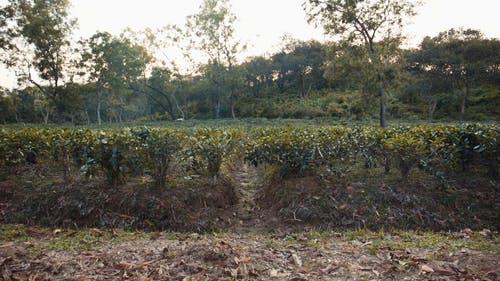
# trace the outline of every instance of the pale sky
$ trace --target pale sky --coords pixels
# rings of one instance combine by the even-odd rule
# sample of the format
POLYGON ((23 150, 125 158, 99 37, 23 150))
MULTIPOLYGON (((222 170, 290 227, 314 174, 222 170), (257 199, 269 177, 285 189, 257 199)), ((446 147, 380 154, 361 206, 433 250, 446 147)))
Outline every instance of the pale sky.
MULTIPOLYGON (((97 31, 107 31, 113 34, 119 34, 124 28, 129 27, 135 30, 141 30, 148 27, 154 29, 170 24, 183 25, 186 17, 197 12, 202 0, 143 0, 139 1, 131 0, 72 0, 71 14, 79 20, 79 30, 75 31, 76 37, 89 37, 97 31)), ((304 0, 231 0, 233 13, 238 17, 235 29, 237 38, 248 44, 247 56, 268 53, 272 53, 278 45, 283 34, 287 33, 298 39, 306 40, 315 39, 322 41, 329 39, 323 35, 321 30, 307 24, 304 12, 301 5, 304 0)), ((416 46, 427 35, 434 36, 438 33, 452 28, 461 27, 479 29, 488 37, 500 38, 500 22, 498 14, 500 10, 500 0, 426 0, 419 10, 419 14, 413 19, 413 23, 405 28, 405 33, 409 38, 409 46, 416 46)), ((15 79, 4 69, 0 69, 0 85, 10 87, 15 86, 15 79)), ((0 5, 5 5, 7 0, 0 0, 0 5)))

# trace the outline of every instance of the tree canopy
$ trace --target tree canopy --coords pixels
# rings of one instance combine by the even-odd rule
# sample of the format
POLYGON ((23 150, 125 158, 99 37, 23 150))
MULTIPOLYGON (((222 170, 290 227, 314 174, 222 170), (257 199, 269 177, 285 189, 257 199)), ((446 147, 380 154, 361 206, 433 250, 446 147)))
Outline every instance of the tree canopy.
POLYGON ((409 56, 409 60, 411 69, 425 75, 427 79, 440 79, 447 82, 459 101, 459 106, 462 117, 466 114, 467 101, 471 98, 472 90, 477 86, 481 84, 493 84, 498 83, 498 77, 500 77, 500 41, 497 39, 486 39, 479 30, 465 29, 451 29, 440 33, 434 37, 428 37, 424 38, 419 49, 412 52, 409 56))
POLYGON ((401 0, 306 0, 303 6, 309 21, 322 26, 329 39, 325 41, 299 40, 285 34, 280 44, 272 52, 245 58, 246 44, 237 35, 237 19, 232 10, 231 1, 203 0, 197 11, 187 17, 184 25, 168 25, 159 29, 133 30, 128 28, 118 35, 99 30, 87 38, 73 39, 76 21, 68 15, 70 0, 9 0, 0 10, 0 61, 15 74, 19 81, 17 89, 0 89, 0 122, 51 122, 96 123, 147 120, 263 117, 268 118, 306 118, 327 117, 358 120, 377 119, 383 128, 389 118, 419 119, 498 120, 500 104, 500 46, 498 38, 487 38, 478 30, 462 28, 452 29, 424 38, 418 47, 411 49, 405 47, 402 29, 415 13, 419 1, 401 0))
POLYGON ((50 101, 56 108, 58 119, 58 123, 62 123, 64 108, 64 93, 62 86, 72 79, 69 51, 71 43, 70 36, 76 23, 73 19, 68 18, 69 0, 55 0, 51 1, 35 0, 10 0, 8 5, 0 12, 2 16, 0 27, 3 28, 2 49, 6 51, 7 65, 18 70, 18 80, 27 81, 36 86, 50 101), (37 80, 45 81, 47 86, 37 80))
POLYGON ((339 36, 349 42, 361 44, 368 50, 369 58, 367 63, 375 65, 374 70, 376 72, 379 85, 380 105, 380 127, 386 127, 386 98, 387 78, 384 76, 385 70, 383 69, 390 57, 387 53, 394 49, 394 44, 399 45, 401 38, 401 30, 403 25, 408 18, 415 15, 415 3, 408 0, 310 0, 305 3, 305 8, 308 14, 309 21, 320 23, 328 34, 339 36))

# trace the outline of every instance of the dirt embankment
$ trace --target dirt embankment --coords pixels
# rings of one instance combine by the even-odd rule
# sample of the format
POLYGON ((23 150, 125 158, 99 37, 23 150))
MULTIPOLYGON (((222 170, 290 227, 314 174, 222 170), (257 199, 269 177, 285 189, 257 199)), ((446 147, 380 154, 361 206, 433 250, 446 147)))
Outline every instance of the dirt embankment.
POLYGON ((455 180, 453 188, 443 189, 437 180, 424 173, 415 172, 408 180, 402 182, 398 177, 360 174, 353 174, 348 177, 332 177, 306 176, 285 178, 265 178, 266 171, 244 164, 232 168, 215 186, 204 176, 172 177, 167 180, 167 188, 160 190, 152 187, 151 179, 145 177, 132 180, 122 186, 111 188, 99 179, 84 179, 77 175, 68 183, 41 166, 34 166, 2 173, 0 184, 0 222, 53 227, 101 227, 130 229, 208 232, 216 230, 242 232, 281 229, 298 231, 311 228, 322 229, 418 229, 438 231, 459 231, 466 228, 500 230, 500 191, 498 182, 473 174, 463 175, 455 180))

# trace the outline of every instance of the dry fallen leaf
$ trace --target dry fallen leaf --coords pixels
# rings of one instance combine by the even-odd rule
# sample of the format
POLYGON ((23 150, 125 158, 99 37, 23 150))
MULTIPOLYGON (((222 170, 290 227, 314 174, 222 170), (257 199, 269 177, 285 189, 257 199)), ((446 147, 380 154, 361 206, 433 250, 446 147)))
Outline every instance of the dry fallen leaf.
POLYGON ((365 247, 369 245, 373 244, 373 242, 369 241, 367 242, 366 242, 360 245, 360 247, 365 247))
POLYGON ((37 274, 33 274, 29 276, 28 280, 31 281, 35 281, 42 277, 41 273, 35 273, 37 274))
POLYGON ((484 229, 478 233, 481 233, 479 234, 485 237, 492 237, 492 233, 491 230, 487 229, 484 229))
POLYGON ((299 256, 295 254, 292 254, 292 259, 295 265, 298 265, 296 266, 300 267, 302 266, 302 262, 299 256))
POLYGON ((340 267, 336 265, 331 265, 331 264, 326 267, 327 268, 321 269, 322 272, 326 274, 330 274, 330 273, 335 271, 340 267))
POLYGON ((473 231, 469 228, 467 228, 462 230, 461 230, 459 234, 460 237, 465 238, 469 238, 473 235, 473 231))
POLYGON ((229 269, 230 276, 233 278, 237 278, 238 274, 238 270, 236 269, 229 269))
POLYGON ((456 273, 453 270, 439 266, 434 268, 434 272, 441 275, 446 275, 448 276, 453 275, 456 273))
POLYGON ((43 235, 45 231, 42 229, 35 227, 29 227, 26 229, 26 233, 32 236, 39 236, 43 235))
POLYGON ((155 232, 151 233, 150 239, 153 240, 157 240, 161 235, 161 233, 159 232, 155 232))
POLYGON ((371 269, 373 268, 365 267, 361 266, 357 264, 354 264, 349 267, 353 270, 369 271, 373 270, 371 269))
POLYGON ((116 266, 120 268, 125 269, 129 268, 133 266, 133 264, 125 261, 122 261, 116 264, 116 266))
POLYGON ((238 263, 246 263, 252 260, 252 257, 243 257, 238 259, 238 263))
POLYGON ((201 279, 205 273, 206 272, 201 272, 199 273, 198 273, 194 275, 185 277, 184 279, 183 277, 183 281, 197 281, 201 279))
POLYGON ((15 245, 14 242, 8 242, 4 244, 2 244, 1 243, 0 248, 4 248, 13 247, 15 245))
POLYGON ((100 230, 96 228, 93 228, 89 230, 95 235, 98 236, 102 236, 103 234, 104 233, 100 230))
POLYGON ((11 257, 8 257, 4 258, 0 258, 0 266, 1 266, 5 263, 12 260, 12 259, 11 257))
POLYGON ((424 265, 421 266, 421 270, 422 272, 431 273, 435 271, 429 266, 424 264, 424 265))

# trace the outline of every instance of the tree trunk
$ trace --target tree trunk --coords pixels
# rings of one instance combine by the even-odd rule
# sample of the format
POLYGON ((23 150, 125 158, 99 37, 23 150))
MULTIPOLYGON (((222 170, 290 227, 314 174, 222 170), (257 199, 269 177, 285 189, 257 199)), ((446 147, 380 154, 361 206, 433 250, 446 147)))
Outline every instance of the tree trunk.
POLYGON ((470 89, 470 88, 467 84, 465 87, 465 91, 462 97, 460 110, 462 118, 463 119, 465 119, 466 107, 466 103, 469 95, 470 89))
POLYGON ((41 113, 44 120, 44 124, 47 125, 48 123, 50 113, 48 109, 47 112, 44 112, 43 105, 40 110, 41 113))
POLYGON ((220 97, 218 97, 217 102, 215 106, 215 114, 216 119, 219 119, 220 115, 220 110, 221 104, 220 97))
POLYGON ((383 129, 384 128, 387 126, 386 121, 386 95, 385 84, 380 74, 379 73, 380 92, 380 125, 383 129))
POLYGON ((100 98, 98 98, 97 103, 97 111, 96 109, 97 115, 97 125, 98 123, 100 127, 102 123, 101 114, 101 110, 102 102, 100 98))
POLYGON ((301 74, 300 77, 300 97, 301 99, 305 99, 306 95, 305 90, 305 86, 304 75, 301 74))
POLYGON ((231 90, 230 100, 230 104, 232 119, 236 119, 235 109, 234 94, 234 89, 231 90))
POLYGON ((99 83, 97 86, 97 107, 96 111, 97 115, 97 123, 100 127, 102 124, 102 118, 101 113, 102 107, 102 103, 103 89, 99 83))
MULTIPOLYGON (((380 106, 379 119, 380 125, 383 129, 387 126, 386 121, 386 89, 385 80, 382 73, 382 66, 378 65, 376 69, 377 69, 377 78, 378 82, 380 85, 380 106)), ((373 41, 373 37, 366 41, 368 44, 370 56, 373 63, 377 61, 376 57, 375 48, 373 41)))
POLYGON ((236 119, 236 117, 234 105, 234 101, 231 101, 231 109, 232 119, 236 119))
POLYGON ((433 115, 436 109, 437 105, 437 101, 431 96, 429 96, 429 103, 428 114, 429 122, 432 122, 433 120, 433 115))
POLYGON ((62 109, 60 105, 58 105, 57 107, 56 105, 57 117, 57 123, 58 125, 62 125, 64 121, 63 113, 64 113, 63 107, 62 109))
POLYGON ((174 93, 171 95, 174 102, 176 106, 176 107, 181 114, 181 116, 183 120, 185 119, 185 115, 183 110, 182 109, 179 105, 176 98, 175 99, 175 95, 174 93))
MULTIPOLYGON (((146 87, 152 90, 156 93, 162 96, 166 101, 167 102, 167 106, 166 106, 156 98, 155 98, 153 94, 149 93, 146 91, 142 90, 142 92, 148 94, 149 97, 171 116, 171 117, 174 121, 176 118, 172 104, 168 95, 162 89, 158 89, 150 85, 146 85, 146 87)), ((172 93, 170 96, 173 98, 176 103, 175 98, 172 93)), ((132 88, 135 91, 141 91, 136 89, 132 88)), ((176 106, 178 107, 177 103, 176 106)))
POLYGON ((122 97, 120 97, 119 100, 120 101, 118 113, 119 123, 123 123, 123 108, 125 103, 122 97))

